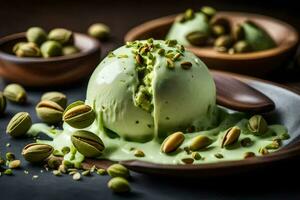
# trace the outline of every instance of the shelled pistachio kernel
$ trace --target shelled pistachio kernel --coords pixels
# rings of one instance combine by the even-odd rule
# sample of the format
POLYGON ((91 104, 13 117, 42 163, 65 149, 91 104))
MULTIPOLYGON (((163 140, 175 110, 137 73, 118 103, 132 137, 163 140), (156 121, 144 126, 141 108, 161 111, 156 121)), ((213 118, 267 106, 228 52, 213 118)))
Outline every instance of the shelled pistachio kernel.
POLYGON ((192 154, 191 155, 194 160, 200 160, 201 159, 201 155, 197 152, 192 152, 192 154))
POLYGON ((182 69, 187 70, 191 68, 192 67, 192 63, 187 61, 183 62, 181 62, 181 65, 182 69))
POLYGON ((137 157, 144 157, 145 155, 143 151, 139 150, 135 150, 134 152, 134 156, 137 157))
POLYGON ((81 173, 83 176, 90 176, 91 175, 91 171, 90 170, 86 170, 81 173))
POLYGON ((265 120, 261 115, 255 115, 251 117, 248 122, 248 126, 247 124, 249 130, 255 135, 260 136, 258 135, 262 135, 267 132, 268 128, 267 122, 265 120))
POLYGON ((26 32, 26 37, 29 42, 32 42, 38 45, 42 44, 43 42, 47 40, 47 34, 45 30, 39 27, 33 27, 29 28, 26 32))
POLYGON ((121 177, 116 177, 112 178, 108 183, 108 187, 114 192, 119 193, 129 192, 130 191, 130 187, 129 182, 125 179, 121 177))
POLYGON ((247 159, 248 158, 255 157, 255 153, 251 152, 245 152, 244 154, 244 158, 247 159))
POLYGON ((224 157, 221 153, 217 153, 213 155, 215 156, 215 157, 219 159, 225 158, 224 157))
POLYGON ((51 124, 55 124, 62 121, 62 115, 64 111, 64 109, 58 104, 52 101, 46 100, 42 100, 44 101, 39 102, 36 107, 36 111, 37 115, 43 122, 51 124))
POLYGON ((6 129, 6 133, 15 138, 20 137, 25 135, 30 128, 32 124, 32 121, 30 116, 29 113, 25 112, 19 112, 12 118, 8 124, 6 129))
POLYGON ((108 172, 104 169, 100 169, 102 168, 96 170, 98 171, 96 173, 99 175, 106 175, 107 173, 108 172))
POLYGON ((64 155, 68 154, 70 152, 70 148, 67 146, 66 146, 62 148, 61 151, 63 154, 64 155))
POLYGON ((58 170, 62 173, 66 174, 67 172, 67 168, 64 164, 60 164, 62 165, 59 165, 58 170))
POLYGON ((258 152, 262 155, 265 155, 269 153, 269 152, 266 148, 262 147, 263 148, 260 148, 258 152))
POLYGON ((79 172, 75 172, 77 173, 74 173, 72 177, 73 179, 73 180, 77 181, 81 179, 81 174, 79 172))
POLYGON ((210 19, 216 14, 216 10, 213 8, 209 6, 204 6, 201 8, 201 12, 203 13, 210 19))
POLYGON ((57 176, 61 176, 62 174, 62 172, 58 170, 53 170, 52 174, 53 172, 53 175, 57 176))
POLYGON ((6 169, 4 172, 5 175, 13 175, 13 173, 12 169, 6 169))
POLYGON ((208 146, 212 143, 212 140, 208 137, 203 135, 199 135, 195 137, 194 137, 191 142, 190 146, 189 146, 192 151, 196 151, 200 149, 206 148, 208 146))
POLYGON ((52 101, 58 104, 63 108, 66 108, 67 102, 67 96, 64 94, 60 92, 54 91, 50 91, 52 92, 47 92, 42 95, 41 100, 41 101, 46 100, 52 101))
POLYGON ((223 35, 219 37, 215 40, 214 45, 216 47, 221 47, 230 48, 233 43, 233 40, 231 36, 227 35, 223 35))
POLYGON ((41 52, 39 48, 35 43, 29 42, 27 43, 25 43, 15 47, 15 52, 16 56, 21 57, 39 57, 41 56, 41 52))
POLYGON ((195 161, 194 160, 193 158, 184 158, 180 160, 182 161, 181 162, 185 164, 191 164, 195 161))
POLYGON ((128 178, 130 176, 130 172, 129 171, 126 167, 120 164, 115 164, 111 165, 111 166, 107 168, 107 174, 108 172, 109 176, 114 177, 119 177, 128 178))
POLYGON ((242 147, 248 147, 252 145, 253 143, 253 141, 248 137, 244 138, 240 141, 242 147))
POLYGON ((12 160, 11 162, 10 160, 8 167, 11 169, 16 169, 21 167, 21 161, 19 160, 12 160))
POLYGON ((189 43, 195 46, 202 46, 206 45, 208 40, 208 36, 207 34, 200 31, 195 31, 193 32, 192 32, 186 35, 186 39, 190 42, 189 43))
POLYGON ((266 149, 270 150, 274 149, 278 149, 281 145, 281 142, 280 142, 276 140, 273 140, 275 141, 271 141, 273 142, 265 146, 266 149))
POLYGON ((74 40, 72 31, 68 30, 69 29, 60 28, 57 28, 53 29, 49 32, 48 37, 49 40, 55 41, 61 44, 62 45, 73 44, 74 40))
POLYGON ((23 148, 22 153, 23 157, 29 162, 34 163, 39 163, 43 162, 46 158, 50 156, 53 150, 53 147, 47 144, 44 144, 32 143, 27 145, 23 148))
POLYGON ((191 9, 187 9, 184 14, 184 18, 186 21, 194 18, 195 14, 193 10, 191 9))
POLYGON ((219 25, 215 25, 211 27, 212 30, 212 34, 216 37, 218 37, 222 35, 226 34, 225 29, 223 26, 219 25))
POLYGON ((100 40, 105 40, 109 38, 110 34, 110 28, 106 25, 102 23, 94 23, 96 24, 92 24, 88 29, 88 34, 91 36, 100 40))
POLYGON ((62 46, 59 42, 55 41, 48 41, 44 42, 41 46, 41 53, 44 58, 46 58, 60 56, 62 55, 62 46))
POLYGON ((241 40, 234 44, 233 48, 236 53, 242 53, 251 52, 252 50, 251 46, 247 41, 243 40, 241 40))
POLYGON ((15 155, 13 153, 9 152, 7 152, 6 155, 6 160, 9 161, 13 161, 15 159, 15 155))
POLYGON ((25 103, 27 99, 27 95, 25 90, 21 85, 17 84, 13 83, 15 84, 10 84, 5 87, 3 93, 3 94, 7 99, 8 100, 15 103, 21 104, 25 103))
POLYGON ((6 98, 0 90, 0 116, 5 112, 6 106, 6 98))
POLYGON ((83 130, 79 130, 79 131, 74 132, 71 137, 71 140, 76 149, 82 154, 87 157, 97 157, 101 155, 103 150, 105 149, 104 143, 103 142, 98 136, 91 132, 83 130))
POLYGON ((233 127, 226 130, 228 131, 226 131, 222 141, 221 146, 223 148, 227 146, 235 143, 238 139, 240 135, 241 131, 239 127, 235 126, 233 127))
POLYGON ((80 49, 75 46, 71 45, 63 47, 62 51, 62 55, 65 56, 75 54, 81 51, 80 50, 80 49))
POLYGON ((63 115, 63 121, 75 128, 80 129, 85 128, 89 126, 94 122, 95 118, 95 113, 93 109, 88 105, 85 105, 84 102, 80 101, 76 101, 68 106, 64 112, 63 115))
POLYGON ((161 151, 164 153, 169 153, 177 150, 177 149, 183 142, 185 138, 183 133, 181 132, 175 132, 167 137, 163 142, 161 146, 161 151))

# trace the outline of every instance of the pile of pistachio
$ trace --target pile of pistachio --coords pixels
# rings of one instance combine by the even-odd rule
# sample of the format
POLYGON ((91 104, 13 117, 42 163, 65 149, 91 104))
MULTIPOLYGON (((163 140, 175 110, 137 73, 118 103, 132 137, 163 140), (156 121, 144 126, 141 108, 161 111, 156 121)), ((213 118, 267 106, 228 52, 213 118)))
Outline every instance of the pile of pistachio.
MULTIPOLYGON (((190 33, 186 35, 186 39, 188 40, 191 45, 198 46, 209 46, 213 45, 215 50, 219 52, 232 54, 239 53, 245 53, 258 51, 265 50, 276 47, 276 44, 270 35, 260 26, 254 22, 250 20, 246 20, 238 24, 232 25, 230 20, 224 17, 220 17, 216 16, 216 10, 211 7, 205 6, 201 8, 200 12, 204 14, 206 17, 207 22, 209 26, 209 31, 195 31, 190 33)), ((177 18, 177 22, 184 23, 190 20, 193 20, 195 15, 194 11, 192 9, 188 9, 185 13, 177 18)))
MULTIPOLYGON (((213 140, 207 136, 203 135, 199 135, 194 137, 189 145, 183 148, 190 157, 183 158, 181 161, 185 164, 192 164, 196 160, 205 159, 196 151, 202 150, 208 148, 213 142, 213 140)), ((223 148, 230 149, 231 147, 239 142, 242 147, 248 147, 252 145, 253 141, 248 137, 239 140, 241 130, 237 125, 226 130, 221 140, 220 147, 223 148)), ((161 146, 161 151, 164 153, 171 153, 176 152, 184 141, 186 136, 181 132, 175 132, 167 137, 163 142, 161 146)), ((253 115, 248 121, 247 127, 250 132, 254 135, 259 137, 263 137, 268 131, 268 125, 265 119, 260 115, 253 115)), ((274 138, 271 143, 259 149, 258 152, 247 152, 244 153, 244 159, 256 156, 259 152, 260 155, 265 155, 269 153, 269 150, 274 150, 280 148, 283 140, 289 139, 289 135, 286 133, 282 133, 274 138)), ((225 157, 220 153, 214 155, 217 159, 221 159, 225 157)))
POLYGON ((26 35, 27 42, 20 42, 14 45, 12 51, 16 56, 21 57, 42 57, 46 58, 60 56, 64 56, 73 54, 77 53, 81 50, 74 45, 74 39, 73 32, 67 29, 61 28, 56 28, 52 30, 48 33, 40 27, 32 27, 27 30, 26 35))
MULTIPOLYGON (((77 151, 87 158, 92 158, 100 156, 105 147, 103 141, 98 136, 91 132, 83 130, 79 130, 72 133, 71 140, 73 145, 64 147, 60 150, 55 150, 51 145, 39 143, 32 143, 25 146, 22 151, 22 155, 27 162, 46 166, 46 169, 53 169, 53 174, 57 176, 68 173, 72 176, 74 180, 80 180, 82 175, 87 176, 95 172, 100 175, 105 175, 107 172, 112 178, 108 183, 108 187, 115 192, 126 192, 130 190, 130 186, 126 178, 129 178, 129 170, 120 164, 111 165, 108 169, 98 168, 94 166, 88 169, 85 168, 80 175, 80 170, 83 170, 81 163, 76 165, 72 161, 75 157, 77 151), (64 160, 63 156, 71 152, 71 160, 64 160)), ((45 93, 36 107, 36 114, 42 121, 50 125, 58 125, 63 121, 73 127, 78 129, 82 129, 91 125, 95 119, 95 114, 92 108, 81 101, 74 102, 67 107, 67 97, 62 93, 53 91, 45 93)), ((13 116, 7 126, 6 131, 12 138, 21 138, 25 136, 32 125, 31 115, 26 112, 19 112, 13 116)), ((3 93, 0 91, 0 116, 5 112, 6 104, 6 99, 17 104, 24 104, 27 100, 27 95, 25 89, 21 86, 17 84, 9 84, 4 89, 3 93)), ((7 175, 13 175, 13 170, 21 167, 21 161, 15 159, 14 153, 6 152, 6 159, 0 158, 0 171, 7 175), (3 165, 7 165, 7 169, 1 167, 3 165)))

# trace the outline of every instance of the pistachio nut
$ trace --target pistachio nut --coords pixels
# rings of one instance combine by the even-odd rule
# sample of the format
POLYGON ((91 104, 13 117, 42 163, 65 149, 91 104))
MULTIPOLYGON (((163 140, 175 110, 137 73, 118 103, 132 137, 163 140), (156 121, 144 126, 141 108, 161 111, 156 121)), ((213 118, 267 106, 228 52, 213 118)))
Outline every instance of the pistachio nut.
POLYGON ((13 161, 15 159, 15 155, 13 153, 9 152, 7 152, 6 155, 6 160, 9 161, 13 161))
POLYGON ((215 157, 219 159, 220 159, 224 158, 223 154, 219 153, 214 154, 215 157))
POLYGON ((6 169, 3 173, 6 175, 10 175, 8 176, 13 175, 13 173, 12 169, 6 169))
POLYGON ((68 154, 70 152, 70 148, 67 146, 66 146, 62 148, 61 151, 63 154, 64 155, 68 154))
POLYGON ((28 42, 20 42, 16 43, 13 47, 12 51, 15 55, 20 46, 27 43, 28 42))
POLYGON ((21 164, 21 161, 19 160, 12 160, 14 161, 10 161, 8 167, 11 169, 15 169, 20 168, 21 164))
POLYGON ((248 122, 248 128, 253 134, 258 136, 261 135, 262 135, 268 131, 268 126, 266 120, 260 115, 255 115, 251 117, 248 122))
POLYGON ((67 46, 63 47, 62 51, 62 55, 66 56, 69 55, 75 54, 81 51, 75 46, 69 45, 71 46, 67 46))
POLYGON ((225 29, 223 26, 219 25, 215 25, 211 27, 212 33, 215 37, 218 37, 222 35, 226 34, 225 29))
POLYGON ((273 141, 273 142, 265 146, 266 149, 270 150, 277 149, 281 146, 281 142, 279 142, 276 140, 273 141))
POLYGON ((129 192, 130 191, 130 187, 129 182, 125 179, 121 177, 116 177, 112 178, 108 183, 108 187, 114 192, 119 193, 129 192))
POLYGON ((51 30, 48 35, 48 39, 54 41, 58 42, 63 45, 69 44, 73 44, 73 42, 74 40, 72 31, 62 28, 56 28, 52 30, 51 30))
POLYGON ((283 133, 278 136, 281 140, 288 140, 290 137, 291 136, 287 133, 283 133))
POLYGON ((109 38, 110 32, 110 28, 106 25, 102 23, 94 23, 96 24, 92 24, 88 29, 88 34, 91 36, 100 40, 105 40, 109 38))
POLYGON ((6 97, 2 94, 4 93, 0 92, 0 116, 5 112, 6 106, 6 97))
POLYGON ((237 41, 244 40, 245 36, 245 33, 243 27, 239 24, 235 26, 234 27, 232 32, 232 36, 235 41, 237 41))
POLYGON ((212 143, 212 140, 208 137, 203 135, 199 135, 195 137, 194 137, 191 142, 190 147, 190 148, 192 151, 196 151, 200 149, 206 148, 208 146, 212 143))
POLYGON ((62 116, 64 109, 58 104, 52 101, 46 100, 42 100, 44 101, 39 102, 36 107, 36 111, 37 115, 43 122, 51 124, 55 124, 61 121, 62 120, 62 116))
POLYGON ((111 165, 111 166, 107 168, 107 173, 112 177, 119 177, 128 178, 130 175, 129 170, 124 166, 120 164, 115 164, 111 165))
POLYGON ((208 40, 208 36, 207 34, 200 31, 196 31, 192 32, 186 35, 186 39, 190 42, 189 43, 195 46, 202 46, 206 45, 206 44, 208 40))
POLYGON ((251 52, 252 48, 251 50, 251 45, 246 41, 242 40, 237 42, 236 42, 233 47, 235 52, 238 53, 242 53, 251 52))
POLYGON ((30 116, 29 113, 25 112, 19 112, 11 119, 7 126, 6 131, 10 136, 15 137, 20 137, 25 135, 30 128, 32 124, 32 121, 30 116))
POLYGON ((194 11, 191 9, 187 9, 184 14, 183 16, 183 20, 181 21, 187 21, 193 19, 195 15, 194 11))
POLYGON ((213 8, 209 6, 204 6, 201 8, 201 12, 205 14, 206 15, 208 19, 210 19, 216 14, 216 10, 213 8))
POLYGON ((62 55, 62 47, 60 43, 55 41, 48 41, 44 42, 41 46, 41 52, 43 57, 47 58, 51 57, 60 56, 62 55))
POLYGON ((8 84, 4 89, 3 94, 8 100, 12 102, 21 104, 25 103, 27 99, 27 95, 25 90, 21 85, 17 84, 8 84))
POLYGON ((89 126, 94 122, 95 118, 95 113, 91 107, 87 105, 83 104, 85 103, 81 101, 77 101, 69 105, 66 109, 63 114, 63 121, 70 125, 71 126, 78 129, 85 128, 89 126))
POLYGON ((193 64, 191 62, 185 61, 180 63, 182 69, 187 70, 191 68, 193 64))
POLYGON ((248 137, 244 138, 240 141, 242 147, 248 147, 252 145, 253 143, 253 141, 248 137))
POLYGON ((235 143, 238 139, 240 135, 241 131, 239 127, 235 126, 231 128, 230 128, 226 131, 222 141, 221 146, 223 148, 227 146, 235 143))
POLYGON ((79 181, 81 178, 81 174, 78 172, 77 172, 73 174, 72 179, 76 181, 79 181))
POLYGON ((47 144, 44 144, 32 143, 27 145, 23 148, 22 153, 23 157, 29 162, 34 163, 38 163, 43 162, 46 158, 50 156, 53 150, 53 147, 47 144))
POLYGON ((41 98, 41 101, 46 100, 52 101, 58 104, 63 108, 65 108, 67 104, 67 96, 64 94, 60 92, 52 91, 53 92, 48 92, 43 94, 41 98))
POLYGON ((52 169, 58 169, 61 164, 62 164, 62 160, 54 156, 50 156, 47 161, 47 165, 52 169))
POLYGON ((38 45, 42 44, 43 42, 47 40, 47 33, 42 28, 38 27, 33 27, 29 28, 26 32, 26 37, 29 42, 32 42, 38 45))
POLYGON ((251 152, 245 152, 244 154, 244 158, 247 159, 248 158, 255 157, 255 153, 251 152))
POLYGON ((107 174, 107 171, 104 169, 101 168, 96 170, 98 171, 96 172, 97 174, 102 176, 107 174))
POLYGON ((175 151, 183 142, 185 138, 183 133, 181 132, 175 132, 167 137, 163 142, 161 146, 161 151, 165 153, 169 153, 175 151))
POLYGON ((223 35, 219 37, 215 40, 214 45, 216 47, 220 47, 231 48, 229 47, 233 44, 233 40, 231 36, 227 35, 223 35))
POLYGON ((194 160, 200 160, 201 159, 201 155, 197 152, 193 152, 191 155, 194 160))
POLYGON ((5 164, 5 158, 4 160, 1 156, 0 158, 0 166, 5 164))
POLYGON ((184 158, 180 160, 182 161, 180 162, 183 162, 185 164, 191 164, 195 161, 194 160, 193 158, 184 158))
POLYGON ((103 142, 102 141, 98 136, 91 132, 83 130, 79 130, 79 131, 74 132, 72 136, 71 135, 71 140, 76 149, 82 154, 87 157, 96 157, 100 156, 105 147, 103 142))
POLYGON ((260 148, 258 152, 262 155, 264 155, 269 154, 269 153, 268 149, 267 149, 263 147, 261 148, 260 148))
POLYGON ((143 151, 139 150, 135 150, 134 155, 136 157, 144 157, 145 155, 143 151))
POLYGON ((230 21, 226 18, 222 17, 217 17, 213 18, 210 22, 211 26, 220 25, 224 28, 225 32, 226 33, 230 33, 231 25, 230 21))
POLYGON ((16 56, 21 57, 39 57, 41 56, 41 52, 39 48, 35 43, 29 42, 28 43, 22 44, 18 46, 15 47, 15 52, 16 56))

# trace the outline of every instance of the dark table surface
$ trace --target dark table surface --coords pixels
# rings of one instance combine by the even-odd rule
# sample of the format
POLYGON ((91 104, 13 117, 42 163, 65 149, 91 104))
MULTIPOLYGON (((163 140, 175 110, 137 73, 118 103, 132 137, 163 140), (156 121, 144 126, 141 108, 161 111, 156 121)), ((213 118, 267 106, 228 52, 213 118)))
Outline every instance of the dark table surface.
MULTIPOLYGON (((102 177, 95 175, 91 177, 84 177, 81 181, 75 182, 70 176, 54 177, 50 172, 40 171, 42 168, 30 165, 23 160, 20 154, 22 147, 30 141, 26 139, 18 140, 10 139, 5 133, 6 126, 10 118, 18 111, 27 111, 32 115, 34 123, 38 121, 35 115, 34 107, 43 92, 54 89, 66 93, 69 98, 69 102, 80 99, 85 100, 87 78, 81 82, 67 86, 55 88, 27 88, 29 96, 29 104, 22 106, 8 104, 6 115, 0 118, 0 151, 2 156, 9 151, 13 152, 23 161, 22 169, 14 171, 15 175, 11 177, 4 176, 0 177, 0 200, 29 199, 125 199, 300 199, 299 178, 300 163, 298 158, 288 160, 273 164, 265 168, 238 175, 199 179, 184 179, 160 177, 133 173, 131 183, 133 191, 129 194, 121 195, 113 194, 106 186, 109 176, 102 177), (23 174, 25 169, 29 171, 28 175, 23 174), (38 175, 37 179, 32 179, 32 175, 38 175), (12 145, 6 148, 7 143, 12 145)), ((300 15, 295 2, 290 0, 260 1, 239 1, 235 0, 221 1, 200 1, 190 0, 180 1, 170 0, 158 1, 154 0, 108 1, 59 1, 51 0, 42 1, 34 0, 20 1, 13 0, 0 3, 0 37, 16 32, 21 32, 34 25, 42 26, 48 29, 55 27, 66 27, 75 31, 84 32, 91 23, 98 22, 107 23, 112 29, 113 36, 111 40, 103 44, 103 51, 102 58, 109 51, 121 45, 125 33, 131 28, 146 20, 166 15, 180 12, 188 7, 197 8, 209 4, 220 10, 235 10, 260 13, 278 18, 288 22, 300 30, 300 15)), ((299 69, 291 62, 285 64, 281 70, 263 78, 288 85, 300 91, 299 69)), ((0 79, 0 91, 4 88, 7 83, 0 79)))

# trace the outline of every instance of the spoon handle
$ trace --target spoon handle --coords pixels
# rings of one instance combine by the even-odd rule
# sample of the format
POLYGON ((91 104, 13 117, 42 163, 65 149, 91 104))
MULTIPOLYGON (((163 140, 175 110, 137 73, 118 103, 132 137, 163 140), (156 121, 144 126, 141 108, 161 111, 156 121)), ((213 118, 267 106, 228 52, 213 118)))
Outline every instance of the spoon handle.
POLYGON ((217 93, 217 104, 233 110, 246 112, 257 113, 262 113, 269 112, 275 109, 275 103, 268 97, 259 91, 250 86, 245 83, 234 78, 232 76, 220 73, 212 72, 213 77, 216 85, 217 93))

